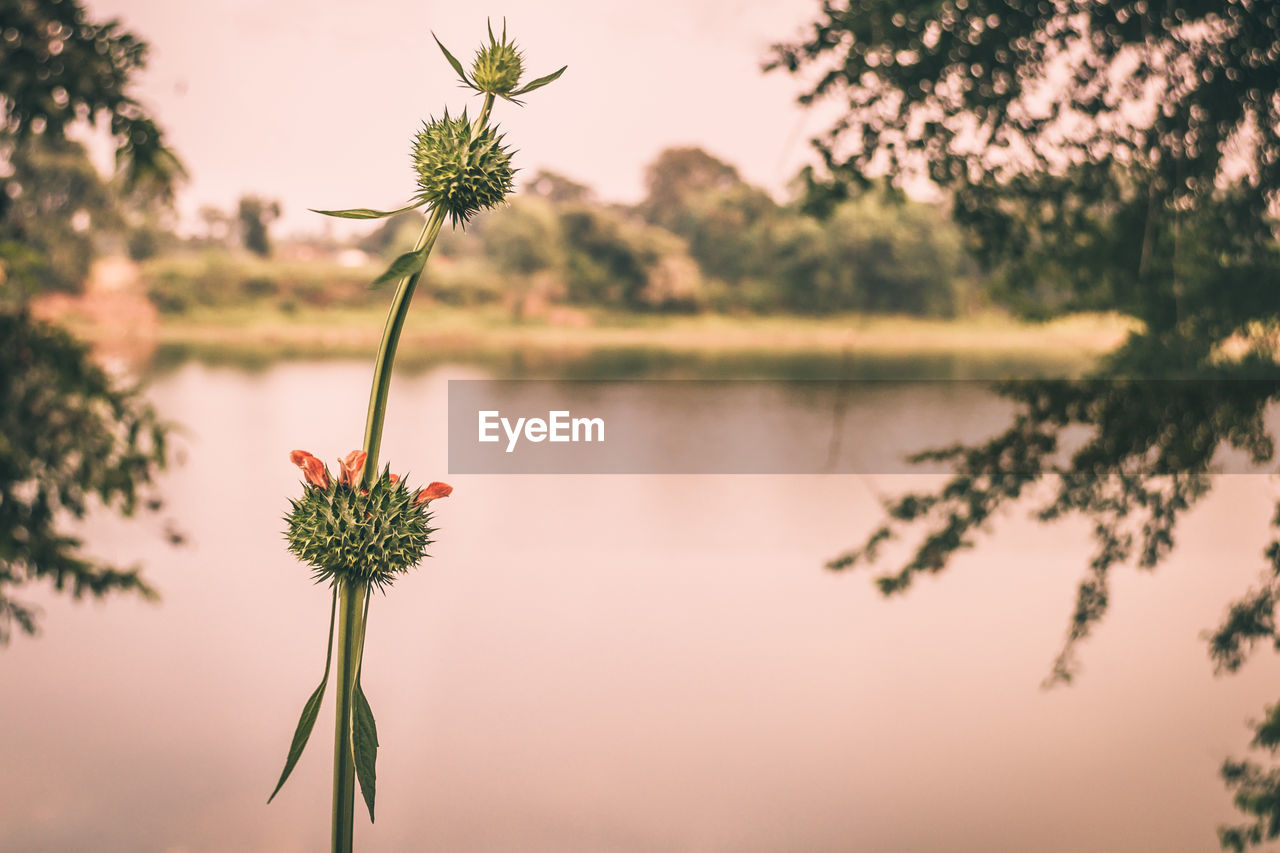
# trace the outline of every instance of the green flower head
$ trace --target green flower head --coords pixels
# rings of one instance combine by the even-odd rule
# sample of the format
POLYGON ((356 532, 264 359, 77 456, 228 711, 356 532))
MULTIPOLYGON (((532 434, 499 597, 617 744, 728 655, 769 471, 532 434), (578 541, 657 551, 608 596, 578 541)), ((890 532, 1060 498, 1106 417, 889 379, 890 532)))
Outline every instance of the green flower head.
POLYGON ((477 51, 470 77, 460 62, 435 38, 441 50, 459 77, 463 85, 478 92, 503 98, 518 104, 522 103, 515 97, 538 89, 558 79, 568 66, 520 86, 520 79, 524 69, 523 55, 514 41, 507 41, 505 19, 501 38, 496 37, 490 24, 489 31, 489 43, 480 47, 477 51))
POLYGON ((482 92, 504 96, 511 94, 517 87, 523 68, 523 56, 514 43, 506 40, 505 22, 501 41, 496 39, 491 28, 489 30, 489 44, 481 47, 477 52, 471 76, 477 88, 482 92))
POLYGON ((474 128, 464 111, 461 117, 451 118, 446 110, 444 118, 427 121, 413 139, 412 156, 420 187, 415 199, 448 212, 454 225, 465 224, 472 215, 501 203, 512 189, 514 172, 510 151, 502 145, 502 136, 491 127, 474 128))
POLYGON ((452 490, 446 483, 432 483, 424 489, 410 490, 399 477, 385 470, 366 487, 360 477, 366 454, 357 450, 340 460, 341 475, 334 479, 320 460, 305 451, 294 451, 290 458, 303 470, 306 484, 302 498, 291 502, 286 533, 289 550, 312 568, 317 581, 344 580, 384 588, 425 558, 431 535, 429 504, 432 500, 448 496, 452 490))

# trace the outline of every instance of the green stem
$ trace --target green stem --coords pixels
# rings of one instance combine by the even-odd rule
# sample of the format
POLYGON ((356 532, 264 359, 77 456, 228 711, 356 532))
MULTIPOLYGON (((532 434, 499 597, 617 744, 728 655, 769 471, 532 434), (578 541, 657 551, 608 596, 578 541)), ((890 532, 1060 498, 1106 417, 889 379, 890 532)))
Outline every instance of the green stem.
MULTIPOLYGON (((412 298, 425 267, 417 273, 401 279, 390 307, 380 346, 376 357, 363 445, 366 456, 363 478, 366 487, 376 480, 380 448, 393 365, 400 337, 412 298)), ((431 212, 413 250, 430 252, 439 234, 446 214, 444 208, 436 207, 431 212)), ((492 94, 486 94, 482 109, 477 118, 475 127, 480 128, 488 122, 495 99, 492 94)))
MULTIPOLYGON (((354 803, 356 783, 353 742, 353 711, 354 689, 360 673, 367 620, 369 587, 341 581, 338 588, 338 622, 336 656, 337 675, 332 828, 332 853, 351 853, 353 845, 354 803)), ((400 280, 391 304, 375 363, 363 445, 366 455, 362 482, 368 488, 377 478, 378 461, 394 360, 411 301, 425 266, 423 270, 400 280)), ((442 207, 432 209, 413 250, 430 252, 439 234, 446 214, 442 207)), ((494 100, 494 95, 487 95, 475 127, 480 128, 488 122, 494 100)))
POLYGON ((351 853, 353 846, 354 803, 356 785, 353 744, 353 692, 363 650, 365 603, 368 592, 367 586, 340 581, 338 590, 336 664, 335 739, 332 825, 332 853, 351 853))
POLYGON ((369 607, 372 595, 366 592, 361 620, 362 629, 360 637, 358 654, 356 656, 356 684, 359 685, 362 668, 362 661, 364 641, 364 628, 367 628, 369 607))
MULTIPOLYGON (((332 827, 332 853, 351 853, 353 846, 354 805, 356 784, 353 744, 353 691, 361 666, 367 614, 368 587, 341 581, 339 587, 339 625, 337 645, 337 699, 336 703, 332 827)), ((390 382, 396 351, 411 300, 422 271, 400 280, 393 299, 376 359, 363 447, 367 455, 363 472, 363 482, 367 487, 375 480, 390 382)), ((441 207, 432 211, 413 250, 429 252, 438 236, 445 214, 441 207)))
MULTIPOLYGON (((363 480, 366 487, 376 480, 379 454, 391 377, 396 351, 412 297, 423 271, 401 279, 392 302, 375 362, 374 374, 367 416, 363 447, 367 455, 363 472, 363 480)), ((439 234, 445 215, 444 209, 438 207, 432 210, 414 247, 414 251, 430 250, 439 234)))
POLYGON ((487 124, 495 99, 493 94, 486 93, 482 109, 475 122, 473 128, 477 131, 482 128, 487 124))

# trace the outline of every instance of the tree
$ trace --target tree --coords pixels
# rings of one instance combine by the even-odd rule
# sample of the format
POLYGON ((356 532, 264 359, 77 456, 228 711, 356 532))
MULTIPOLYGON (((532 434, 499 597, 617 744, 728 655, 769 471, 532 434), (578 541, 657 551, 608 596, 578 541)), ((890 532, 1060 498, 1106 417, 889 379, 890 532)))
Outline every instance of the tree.
POLYGON ((112 510, 131 516, 140 505, 158 508, 156 497, 145 493, 166 460, 166 427, 136 391, 118 389, 103 370, 92 363, 85 347, 54 327, 34 321, 24 313, 0 312, 0 338, 4 350, 0 377, 0 646, 9 642, 15 622, 26 633, 36 632, 36 610, 12 597, 12 591, 42 579, 78 598, 87 594, 97 597, 124 590, 155 598, 155 591, 143 580, 137 567, 119 567, 80 554, 81 540, 58 529, 64 515, 83 517, 92 497, 112 510))
MULTIPOLYGON (((1113 376, 1181 376, 1186 382, 1167 384, 1100 381, 1006 385, 1019 410, 1009 430, 987 443, 928 451, 918 458, 953 462, 955 474, 940 492, 906 495, 888 505, 889 520, 860 547, 830 563, 834 569, 877 560, 884 542, 915 526, 924 536, 901 568, 878 579, 884 593, 904 591, 918 574, 942 571, 955 551, 970 546, 998 508, 1025 495, 1035 482, 1052 481, 1055 496, 1036 516, 1046 520, 1077 511, 1093 520, 1098 549, 1079 588, 1076 608, 1051 680, 1068 680, 1075 671, 1073 649, 1107 610, 1109 572, 1128 559, 1151 568, 1172 548, 1177 518, 1209 490, 1212 455, 1223 443, 1243 448, 1257 461, 1275 453, 1260 412, 1280 395, 1270 337, 1280 325, 1280 269, 1275 212, 1280 183, 1280 8, 1260 0, 1138 0, 1034 2, 1030 0, 944 0, 940 2, 853 1, 846 6, 827 1, 804 39, 775 47, 770 66, 817 75, 804 101, 840 96, 848 107, 842 117, 816 141, 824 172, 809 174, 813 202, 824 208, 881 175, 899 183, 924 174, 951 197, 953 213, 978 258, 1001 279, 1001 295, 1018 310, 1039 314, 1088 308, 1125 311, 1143 324, 1099 371, 1113 376), (1232 362, 1220 356, 1222 342, 1234 336, 1254 345, 1250 356, 1232 362), (1063 453, 1063 430, 1084 428, 1092 437, 1077 453, 1063 453)), ((1210 644, 1219 667, 1233 671, 1259 640, 1279 644, 1275 608, 1280 599, 1280 543, 1266 548, 1267 578, 1233 606, 1210 644)), ((1222 774, 1251 822, 1219 830, 1222 846, 1240 850, 1280 836, 1280 773, 1248 761, 1227 761, 1222 774)), ((1257 730, 1256 746, 1280 746, 1280 713, 1274 707, 1257 730)))
POLYGON ((566 283, 569 297, 573 301, 638 308, 648 280, 647 268, 650 260, 636 238, 635 229, 601 209, 589 207, 572 207, 560 213, 559 222, 566 245, 573 248, 567 259, 566 283))
POLYGON ((38 251, 43 260, 39 267, 31 270, 14 283, 31 292, 53 291, 78 292, 86 279, 94 253, 93 236, 95 230, 117 225, 119 219, 114 196, 89 159, 81 144, 47 132, 28 137, 12 145, 8 157, 11 173, 7 179, 8 203, 4 222, 0 227, 8 241, 38 251))
POLYGON ((772 274, 782 286, 782 304, 792 310, 814 312, 853 311, 951 317, 956 311, 961 290, 972 272, 957 229, 938 208, 880 192, 868 191, 834 205, 824 222, 794 211, 779 219, 765 232, 763 251, 772 274))
POLYGON ((120 568, 82 553, 79 540, 59 528, 66 515, 82 516, 92 495, 108 508, 129 516, 140 506, 159 506, 144 494, 166 460, 165 427, 136 392, 121 388, 90 361, 87 350, 60 331, 33 319, 26 307, 31 292, 58 274, 69 229, 77 229, 75 195, 82 201, 99 190, 87 172, 82 149, 66 140, 66 130, 79 120, 106 127, 115 144, 118 178, 126 193, 146 186, 168 198, 183 169, 165 145, 159 128, 129 93, 129 84, 145 62, 146 44, 114 22, 93 23, 78 0, 0 0, 0 158, 6 162, 0 178, 0 273, 6 305, 0 306, 0 644, 8 641, 14 624, 29 634, 37 629, 35 611, 10 597, 14 589, 41 580, 79 596, 124 591, 154 595, 135 568, 120 568))
POLYGON ((681 232, 680 224, 682 219, 688 216, 690 205, 699 197, 712 192, 730 190, 743 183, 735 167, 696 147, 678 147, 665 149, 646 169, 645 177, 646 195, 638 210, 647 221, 677 233, 681 232))
POLYGON ((526 193, 542 197, 553 204, 586 204, 593 201, 594 194, 590 187, 554 172, 545 169, 537 171, 525 187, 526 193))
POLYGON ((857 0, 846 6, 826 2, 806 39, 775 47, 770 66, 821 75, 802 101, 841 97, 848 112, 815 143, 824 161, 828 189, 866 184, 877 171, 899 181, 923 174, 951 195, 955 219, 965 227, 981 260, 1002 274, 1008 300, 1025 309, 1039 303, 1053 310, 1096 308, 1126 310, 1146 323, 1146 336, 1202 360, 1215 343, 1257 318, 1274 318, 1280 310, 1280 288, 1260 286, 1278 273, 1273 206, 1280 181, 1280 9, 1259 0, 1139 0, 1036 2, 1029 0, 954 0, 909 3, 857 0), (1222 256, 1216 268, 1189 265, 1182 248, 1198 242, 1222 256))
POLYGON ((269 227, 282 214, 279 202, 266 200, 256 196, 243 196, 238 203, 237 214, 242 242, 246 249, 263 257, 271 255, 271 248, 269 236, 269 227))
MULTIPOLYGON (((143 183, 162 188, 169 198, 174 184, 186 174, 179 160, 165 144, 161 130, 128 90, 133 76, 146 65, 147 44, 124 29, 118 20, 95 23, 78 0, 0 0, 0 22, 4 23, 0 45, 0 160, 7 161, 15 171, 0 170, 0 261, 8 261, 19 246, 53 258, 66 247, 41 241, 51 236, 25 216, 31 204, 21 198, 40 177, 32 172, 17 173, 17 164, 45 154, 63 158, 62 173, 70 166, 83 182, 88 176, 80 166, 69 163, 77 146, 66 139, 65 129, 82 121, 106 130, 114 144, 122 193, 131 193, 143 183)), ((12 290, 27 289, 49 282, 47 269, 36 281, 11 279, 12 290)), ((44 211, 51 216, 64 216, 68 211, 44 211)))
POLYGON ((555 210, 548 202, 535 198, 516 198, 505 209, 485 217, 478 233, 486 257, 491 258, 499 271, 508 276, 527 277, 544 270, 557 270, 563 267, 565 253, 555 210))
POLYGON ((638 221, 624 210, 572 204, 560 208, 557 213, 567 294, 571 301, 636 310, 687 310, 699 302, 702 281, 696 266, 689 257, 683 240, 664 230, 638 221))
POLYGON ((778 207, 766 192, 743 181, 734 167, 699 148, 671 148, 663 151, 646 170, 646 197, 637 209, 646 221, 685 238, 689 244, 689 253, 707 275, 736 285, 755 274, 768 264, 762 233, 779 214, 778 207))

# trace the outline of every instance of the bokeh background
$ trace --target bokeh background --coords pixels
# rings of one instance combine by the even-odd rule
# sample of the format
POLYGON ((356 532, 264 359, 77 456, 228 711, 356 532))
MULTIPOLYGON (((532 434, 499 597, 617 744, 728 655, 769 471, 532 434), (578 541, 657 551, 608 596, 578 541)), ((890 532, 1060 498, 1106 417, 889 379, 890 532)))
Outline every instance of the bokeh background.
MULTIPOLYGON (((393 384, 382 458, 417 481, 449 480, 431 559, 373 604, 362 680, 380 724, 378 822, 356 827, 359 848, 390 851, 1200 851, 1267 840, 1268 792, 1280 786, 1258 763, 1233 776, 1223 761, 1261 753, 1280 669, 1274 655, 1275 554, 1264 555, 1280 489, 1270 471, 1275 330, 1275 35, 1263 4, 1116 3, 1123 21, 1070 2, 1036 17, 1019 3, 984 0, 899 10, 883 3, 723 2, 436 4, 0 0, 2 349, 0 360, 0 682, 0 851, 312 851, 327 844, 330 776, 327 711, 288 786, 266 806, 304 698, 322 670, 328 595, 284 549, 282 516, 301 486, 287 455, 299 447, 331 460, 357 446, 389 291, 368 285, 419 233, 417 211, 360 224, 320 217, 307 208, 399 207, 415 190, 408 140, 426 117, 478 106, 440 56, 431 33, 464 58, 504 19, 535 76, 569 65, 561 80, 495 112, 521 169, 511 203, 441 237, 410 315, 393 384), (1126 421, 1123 388, 1107 384, 1071 417, 1110 441, 1069 473, 1103 485, 1051 524, 1033 514, 1058 494, 1048 473, 998 502, 902 596, 885 597, 870 578, 911 561, 926 529, 891 544, 868 573, 824 567, 877 530, 897 494, 944 489, 946 474, 711 476, 451 476, 447 465, 448 379, 754 379, 786 386, 809 379, 1035 381, 1100 373, 1193 377, 1201 390, 1247 376, 1255 384, 1191 418, 1179 396, 1126 421), (825 135, 839 121, 893 127, 865 93, 892 89, 972 120, 972 99, 1000 100, 1016 76, 1023 104, 1094 104, 1102 130, 1043 133, 1035 108, 1021 133, 1055 157, 1018 160, 977 125, 908 123, 927 142, 909 153, 825 135), (1203 481, 1184 507, 1105 490, 1129 476, 1156 490, 1203 481), (1068 630, 1088 631, 1073 680, 1044 689, 1068 630), (1099 569, 1098 537, 1119 506, 1136 539, 1099 569), (1231 442, 1254 452, 1257 474, 1214 473, 1231 442), (1183 61, 1256 76, 1188 85, 1183 61), (999 44, 1001 26, 1048 51, 1038 64, 999 44), (1171 514, 1178 529, 1148 562, 1141 547, 1171 514), (924 88, 908 79, 940 43, 946 49, 924 88), (942 148, 980 159, 988 169, 950 171, 942 148), (1238 115, 1203 117, 1205 98, 1242 105, 1238 115), (1218 833, 1260 816, 1257 838, 1218 833), (1230 656, 1258 640, 1262 652, 1245 666, 1230 656)), ((923 433, 1008 429, 1010 404, 984 385, 939 381, 918 405, 923 433)), ((802 404, 873 423, 881 396, 832 393, 802 404)), ((679 431, 684 411, 649 407, 654 433, 679 431)), ((819 429, 769 438, 816 445, 832 439, 819 429)))

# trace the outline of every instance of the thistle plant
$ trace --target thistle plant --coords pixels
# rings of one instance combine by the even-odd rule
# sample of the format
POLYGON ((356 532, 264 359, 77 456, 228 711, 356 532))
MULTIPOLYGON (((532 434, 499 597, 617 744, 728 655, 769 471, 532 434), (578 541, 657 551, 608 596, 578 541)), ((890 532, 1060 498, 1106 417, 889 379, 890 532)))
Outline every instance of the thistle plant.
POLYGON ((378 738, 375 721, 359 680, 372 591, 385 592, 399 576, 419 565, 432 541, 430 502, 450 495, 452 487, 436 481, 416 490, 378 463, 392 369, 404 322, 427 260, 447 216, 452 227, 464 227, 474 214, 501 204, 513 188, 511 153, 490 118, 497 97, 520 105, 518 97, 545 86, 562 75, 566 67, 522 85, 524 55, 507 37, 505 25, 500 39, 489 26, 488 42, 478 49, 470 73, 436 38, 436 43, 464 86, 483 96, 482 106, 473 120, 465 109, 458 115, 426 120, 411 142, 411 153, 418 187, 407 206, 390 212, 364 208, 314 211, 325 215, 351 219, 377 219, 420 207, 427 209, 426 223, 412 250, 396 258, 372 284, 397 282, 375 363, 362 448, 340 458, 336 478, 318 457, 297 449, 289 457, 303 472, 303 493, 286 514, 288 549, 310 567, 317 582, 329 583, 333 593, 324 675, 303 708, 280 778, 268 802, 279 792, 300 757, 318 717, 331 668, 336 670, 332 850, 336 853, 353 850, 354 791, 358 782, 372 822, 374 814, 378 738))

